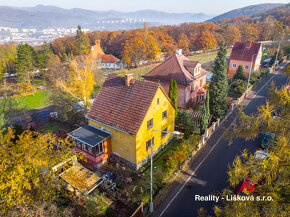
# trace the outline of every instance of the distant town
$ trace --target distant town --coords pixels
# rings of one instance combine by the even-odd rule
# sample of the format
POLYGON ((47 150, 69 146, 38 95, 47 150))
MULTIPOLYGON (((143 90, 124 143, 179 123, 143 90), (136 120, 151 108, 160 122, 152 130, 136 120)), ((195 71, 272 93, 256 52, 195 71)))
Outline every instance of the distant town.
MULTIPOLYGON (((78 28, 67 28, 63 27, 55 28, 46 28, 42 29, 32 28, 17 28, 4 26, 0 26, 0 44, 12 42, 19 44, 21 43, 25 43, 29 44, 33 46, 37 45, 41 45, 44 41, 46 42, 50 42, 59 37, 62 37, 68 35, 75 35, 78 28)), ((146 19, 135 19, 131 18, 129 19, 114 19, 100 20, 96 22, 96 28, 83 28, 82 31, 86 33, 86 32, 100 30, 98 31, 111 30, 110 26, 124 24, 133 24, 140 23, 142 26, 146 19)))

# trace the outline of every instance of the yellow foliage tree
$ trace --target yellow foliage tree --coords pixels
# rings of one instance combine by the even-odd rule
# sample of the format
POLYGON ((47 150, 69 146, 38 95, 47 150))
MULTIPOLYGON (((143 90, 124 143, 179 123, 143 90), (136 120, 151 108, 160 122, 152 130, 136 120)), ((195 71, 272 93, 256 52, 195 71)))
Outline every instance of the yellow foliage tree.
POLYGON ((37 132, 26 131, 24 132, 16 138, 14 130, 9 127, 6 134, 0 134, 0 214, 1 216, 11 209, 17 209, 29 216, 29 207, 33 204, 42 201, 53 199, 57 190, 60 187, 55 180, 55 175, 52 169, 55 165, 71 157, 75 154, 72 144, 65 140, 60 141, 50 134, 44 134, 37 132), (53 143, 57 145, 57 149, 53 144, 53 143))
POLYGON ((98 69, 97 68, 96 63, 91 60, 91 59, 87 57, 82 56, 70 62, 66 77, 57 81, 57 86, 75 98, 85 103, 85 111, 87 111, 87 108, 90 104, 90 97, 94 88, 95 83, 94 78, 94 71, 98 69))
POLYGON ((146 55, 146 46, 142 38, 142 37, 137 36, 139 37, 133 37, 127 40, 126 41, 123 48, 122 54, 122 58, 127 65, 128 63, 128 66, 134 64, 136 68, 137 67, 139 66, 141 60, 143 60, 146 55))
POLYGON ((197 45, 198 43, 197 47, 198 47, 202 50, 206 51, 207 50, 211 50, 216 49, 217 45, 217 42, 213 34, 209 31, 205 31, 203 32, 199 35, 199 36, 197 40, 197 45))
POLYGON ((161 49, 159 48, 157 40, 152 36, 150 35, 149 34, 146 38, 145 42, 146 48, 146 55, 149 60, 153 62, 158 61, 160 57, 160 55, 161 49))

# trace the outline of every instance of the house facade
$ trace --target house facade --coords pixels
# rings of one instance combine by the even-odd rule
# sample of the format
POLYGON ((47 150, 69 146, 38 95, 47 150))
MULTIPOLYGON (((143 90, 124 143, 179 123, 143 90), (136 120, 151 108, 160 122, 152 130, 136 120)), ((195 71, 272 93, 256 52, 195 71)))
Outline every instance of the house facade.
POLYGON ((97 62, 99 64, 100 68, 107 69, 123 69, 123 63, 122 61, 111 54, 105 54, 102 49, 100 45, 100 40, 96 40, 95 43, 96 44, 92 46, 89 53, 89 57, 93 60, 97 62))
POLYGON ((259 68, 261 63, 262 55, 262 44, 260 43, 248 42, 235 42, 229 60, 228 67, 228 71, 227 71, 229 80, 230 79, 232 79, 240 65, 243 67, 245 77, 247 77, 249 72, 250 72, 250 68, 252 65, 252 71, 257 71, 259 68))
POLYGON ((164 62, 148 73, 142 76, 145 80, 154 82, 161 83, 165 90, 168 95, 169 91, 170 81, 172 79, 177 82, 178 90, 177 105, 181 108, 186 108, 189 104, 194 105, 199 104, 203 104, 206 95, 206 91, 203 87, 206 83, 206 77, 208 72, 202 68, 201 69, 201 64, 197 61, 192 61, 180 53, 177 53, 169 58, 164 62))
MULTIPOLYGON (((110 156, 117 158, 131 168, 138 169, 146 163, 150 157, 151 135, 151 130, 174 131, 175 121, 175 108, 161 85, 156 83, 145 81, 134 80, 132 75, 126 75, 125 78, 113 75, 109 75, 94 102, 86 117, 88 120, 88 126, 100 131, 95 134, 102 133, 103 144, 98 143, 96 150, 103 150, 103 153, 94 151, 92 153, 81 148, 84 142, 87 143, 85 138, 89 137, 93 140, 94 136, 84 133, 82 138, 72 135, 73 131, 70 135, 82 144, 76 147, 77 151, 85 153, 86 158, 92 159, 94 167, 103 162, 110 156)), ((152 141, 154 154, 156 153, 172 139, 172 134, 153 132, 153 137, 152 141)))

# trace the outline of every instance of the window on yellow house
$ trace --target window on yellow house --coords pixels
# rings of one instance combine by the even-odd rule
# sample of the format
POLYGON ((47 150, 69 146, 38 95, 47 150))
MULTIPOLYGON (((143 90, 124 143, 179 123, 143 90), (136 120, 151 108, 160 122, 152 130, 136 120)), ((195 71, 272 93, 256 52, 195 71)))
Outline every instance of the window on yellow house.
MULTIPOLYGON (((149 148, 151 148, 151 139, 147 141, 146 144, 146 150, 147 152, 149 148)), ((152 137, 152 144, 154 147, 154 137, 152 137)))
POLYGON ((159 105, 160 101, 159 97, 157 100, 157 105, 159 105))
POLYGON ((153 127, 153 118, 148 121, 147 122, 147 129, 149 129, 153 127))
POLYGON ((162 139, 167 136, 166 136, 168 133, 167 132, 168 131, 168 128, 166 128, 163 131, 165 131, 165 132, 161 132, 161 139, 162 139), (165 133, 166 132, 166 133, 165 133))
POLYGON ((162 120, 167 118, 168 114, 167 110, 163 112, 162 115, 162 120))

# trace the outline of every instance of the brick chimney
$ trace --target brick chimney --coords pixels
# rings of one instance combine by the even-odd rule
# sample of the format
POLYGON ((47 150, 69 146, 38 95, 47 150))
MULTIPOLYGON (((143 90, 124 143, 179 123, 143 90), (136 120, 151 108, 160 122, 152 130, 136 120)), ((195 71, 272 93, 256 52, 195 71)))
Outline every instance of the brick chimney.
POLYGON ((251 47, 251 43, 252 42, 248 41, 246 43, 246 48, 250 48, 251 47))
POLYGON ((98 45, 100 48, 100 40, 95 40, 95 45, 98 45))
POLYGON ((130 85, 133 81, 133 74, 126 74, 125 77, 125 86, 129 87, 130 85))

